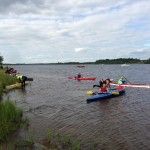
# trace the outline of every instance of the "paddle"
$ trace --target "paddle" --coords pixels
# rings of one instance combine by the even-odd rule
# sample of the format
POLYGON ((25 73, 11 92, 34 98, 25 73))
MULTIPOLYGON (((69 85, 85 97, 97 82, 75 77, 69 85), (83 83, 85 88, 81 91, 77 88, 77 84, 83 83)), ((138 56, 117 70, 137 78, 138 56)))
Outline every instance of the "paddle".
POLYGON ((90 95, 102 94, 104 93, 94 92, 93 90, 89 90, 88 92, 87 90, 87 95, 92 96, 90 95))
POLYGON ((93 85, 93 89, 95 87, 100 87, 100 85, 93 85))
POLYGON ((121 76, 125 79, 126 79, 129 84, 133 84, 124 76, 121 76))
POLYGON ((131 87, 144 88, 150 88, 150 85, 138 84, 134 84, 129 81, 125 76, 123 76, 129 83, 130 84, 123 86, 126 87, 131 87))
POLYGON ((94 91, 90 90, 88 92, 87 90, 87 95, 94 95, 94 91))

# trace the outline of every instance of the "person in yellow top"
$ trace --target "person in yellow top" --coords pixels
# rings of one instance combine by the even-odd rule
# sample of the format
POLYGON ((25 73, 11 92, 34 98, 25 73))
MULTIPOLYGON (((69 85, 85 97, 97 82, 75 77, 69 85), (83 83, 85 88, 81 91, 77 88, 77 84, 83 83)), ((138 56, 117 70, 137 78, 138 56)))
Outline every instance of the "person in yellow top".
POLYGON ((16 75, 16 76, 20 83, 21 83, 22 87, 25 87, 25 82, 27 81, 27 77, 23 75, 19 74, 16 75))

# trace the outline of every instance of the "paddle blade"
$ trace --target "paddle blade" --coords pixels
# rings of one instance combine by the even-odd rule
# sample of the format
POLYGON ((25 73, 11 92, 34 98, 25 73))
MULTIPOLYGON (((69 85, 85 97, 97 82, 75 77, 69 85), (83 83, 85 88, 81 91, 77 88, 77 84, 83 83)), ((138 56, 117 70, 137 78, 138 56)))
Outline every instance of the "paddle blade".
POLYGON ((117 92, 111 92, 112 95, 119 95, 119 92, 115 91, 117 92))
POLYGON ((87 91, 87 95, 93 95, 95 93, 91 90, 89 91, 87 91))

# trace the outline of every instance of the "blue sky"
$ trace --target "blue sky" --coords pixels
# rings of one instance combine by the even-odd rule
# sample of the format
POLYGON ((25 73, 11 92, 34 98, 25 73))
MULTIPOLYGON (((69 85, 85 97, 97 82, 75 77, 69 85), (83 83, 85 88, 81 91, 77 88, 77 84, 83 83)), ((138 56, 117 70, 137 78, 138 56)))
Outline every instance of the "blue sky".
POLYGON ((150 57, 150 0, 64 0, 0 0, 0 55, 3 55, 6 63, 32 63, 59 62, 78 61, 82 62, 87 61, 94 61, 98 59, 128 57, 146 59, 150 57))

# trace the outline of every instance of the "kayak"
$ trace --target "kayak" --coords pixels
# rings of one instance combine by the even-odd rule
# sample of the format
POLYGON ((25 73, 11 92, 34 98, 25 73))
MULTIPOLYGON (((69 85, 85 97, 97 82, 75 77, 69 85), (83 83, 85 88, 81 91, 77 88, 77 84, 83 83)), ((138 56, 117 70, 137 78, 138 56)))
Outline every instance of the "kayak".
POLYGON ((17 88, 21 88, 21 83, 17 83, 12 85, 6 86, 6 90, 17 89, 17 88))
POLYGON ((84 68, 86 66, 82 65, 79 65, 76 67, 80 68, 84 68))
POLYGON ((96 77, 83 77, 79 78, 75 77, 68 77, 68 79, 79 80, 79 81, 82 80, 96 80, 96 77))
POLYGON ((102 100, 111 98, 120 96, 124 94, 125 92, 124 88, 123 90, 119 91, 113 90, 111 92, 107 93, 98 93, 92 96, 87 99, 87 103, 89 103, 95 101, 101 101, 102 100))
MULTIPOLYGON (((15 89, 21 89, 22 88, 22 84, 21 83, 17 83, 15 84, 6 86, 5 90, 7 91, 15 89)), ((24 83, 27 85, 29 83, 24 83)))
POLYGON ((143 88, 150 88, 150 85, 138 84, 120 84, 114 83, 110 83, 110 85, 118 86, 123 87, 130 87, 143 88))

